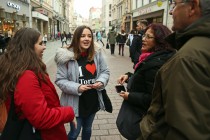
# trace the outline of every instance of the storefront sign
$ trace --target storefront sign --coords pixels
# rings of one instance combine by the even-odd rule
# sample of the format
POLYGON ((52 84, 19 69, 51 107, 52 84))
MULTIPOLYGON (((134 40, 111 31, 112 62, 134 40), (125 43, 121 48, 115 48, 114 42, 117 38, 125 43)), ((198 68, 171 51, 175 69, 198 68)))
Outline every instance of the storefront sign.
POLYGON ((151 12, 152 10, 149 6, 148 8, 139 10, 139 15, 143 15, 151 12))
POLYGON ((7 6, 10 7, 11 7, 17 10, 18 12, 20 10, 20 6, 11 2, 7 2, 7 6))

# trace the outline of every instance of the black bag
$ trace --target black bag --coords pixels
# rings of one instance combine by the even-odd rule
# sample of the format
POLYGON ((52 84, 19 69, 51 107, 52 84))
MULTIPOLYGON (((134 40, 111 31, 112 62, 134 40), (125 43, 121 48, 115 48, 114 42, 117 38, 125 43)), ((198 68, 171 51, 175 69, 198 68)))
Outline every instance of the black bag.
POLYGON ((14 97, 14 95, 12 95, 11 99, 11 103, 9 112, 8 116, 7 121, 4 128, 1 137, 0 135, 0 140, 41 140, 41 136, 40 132, 34 129, 32 125, 31 125, 27 119, 24 119, 20 120, 15 112, 14 97))
POLYGON ((106 49, 109 49, 109 44, 107 42, 106 47, 106 49))
POLYGON ((110 113, 112 113, 113 109, 111 101, 107 94, 107 93, 105 89, 104 89, 100 92, 102 92, 103 101, 105 106, 105 110, 110 113))
POLYGON ((139 113, 136 109, 135 111, 135 107, 131 105, 126 101, 124 100, 122 104, 116 121, 117 127, 122 136, 126 138, 126 139, 133 140, 137 139, 141 134, 140 130, 140 126, 139 124, 143 116, 143 114, 139 114, 139 113))
POLYGON ((127 39, 126 45, 129 46, 130 46, 130 39, 127 39))

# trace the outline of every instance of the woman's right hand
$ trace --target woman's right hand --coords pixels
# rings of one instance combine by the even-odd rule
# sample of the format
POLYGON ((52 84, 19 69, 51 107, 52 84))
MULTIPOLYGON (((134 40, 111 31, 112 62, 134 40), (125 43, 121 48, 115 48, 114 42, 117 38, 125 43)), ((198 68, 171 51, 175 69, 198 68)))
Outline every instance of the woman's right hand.
POLYGON ((118 79, 118 81, 117 79, 118 84, 124 84, 125 81, 128 80, 128 75, 121 75, 118 79))

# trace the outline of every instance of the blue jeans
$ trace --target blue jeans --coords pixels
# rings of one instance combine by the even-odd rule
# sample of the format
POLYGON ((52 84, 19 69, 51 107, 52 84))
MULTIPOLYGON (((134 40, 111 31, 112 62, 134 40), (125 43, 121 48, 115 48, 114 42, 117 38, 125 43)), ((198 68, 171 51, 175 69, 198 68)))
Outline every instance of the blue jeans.
POLYGON ((73 124, 74 123, 70 123, 70 132, 68 134, 68 140, 76 140, 80 132, 82 126, 82 140, 90 140, 91 135, 92 131, 92 124, 95 116, 95 112, 94 114, 92 114, 89 116, 84 118, 82 117, 76 117, 77 123, 77 128, 76 130, 73 124))

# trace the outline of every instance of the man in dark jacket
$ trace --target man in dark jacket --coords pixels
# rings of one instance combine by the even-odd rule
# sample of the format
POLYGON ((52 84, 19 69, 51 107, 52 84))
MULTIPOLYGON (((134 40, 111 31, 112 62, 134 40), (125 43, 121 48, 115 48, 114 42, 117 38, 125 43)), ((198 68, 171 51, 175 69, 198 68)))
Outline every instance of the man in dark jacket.
POLYGON ((151 103, 147 113, 140 124, 142 137, 138 139, 165 140, 210 140, 210 88, 210 39, 210 0, 174 0, 173 7, 170 13, 174 19, 172 29, 174 33, 167 37, 168 42, 179 51, 159 70, 156 76, 155 85, 153 92, 152 102, 151 103))
POLYGON ((0 54, 4 53, 7 45, 10 39, 10 37, 6 37, 6 38, 2 35, 0 35, 0 54))
POLYGON ((148 24, 147 20, 141 20, 137 22, 137 28, 136 26, 137 34, 134 34, 134 36, 131 47, 130 46, 130 51, 131 59, 134 64, 133 68, 134 67, 136 67, 134 66, 138 63, 139 57, 141 53, 142 39, 142 35, 144 34, 144 30, 145 30, 148 24))

